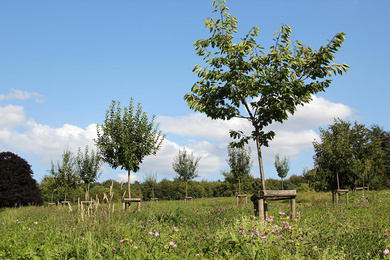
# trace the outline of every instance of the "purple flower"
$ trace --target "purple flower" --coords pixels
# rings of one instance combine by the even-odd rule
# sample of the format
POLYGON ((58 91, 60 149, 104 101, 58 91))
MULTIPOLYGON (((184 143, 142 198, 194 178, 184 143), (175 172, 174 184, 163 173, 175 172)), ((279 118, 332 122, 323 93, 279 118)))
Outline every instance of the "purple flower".
POLYGON ((116 250, 116 248, 112 248, 112 251, 115 252, 116 250))
POLYGON ((175 248, 178 246, 173 242, 169 242, 169 245, 175 248))
POLYGON ((390 251, 387 249, 386 248, 383 252, 384 255, 387 255, 390 251))

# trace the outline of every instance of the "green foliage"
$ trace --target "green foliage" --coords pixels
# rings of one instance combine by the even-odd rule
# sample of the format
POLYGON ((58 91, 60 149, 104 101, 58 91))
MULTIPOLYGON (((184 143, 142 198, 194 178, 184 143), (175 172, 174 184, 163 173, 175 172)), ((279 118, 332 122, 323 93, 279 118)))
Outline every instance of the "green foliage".
POLYGON ((264 182, 260 146, 268 146, 269 141, 276 135, 273 131, 264 131, 265 127, 274 122, 282 122, 295 112, 298 105, 302 105, 311 101, 312 95, 323 91, 330 86, 331 81, 328 77, 346 72, 349 66, 345 64, 334 64, 335 54, 340 48, 344 41, 344 33, 338 33, 324 46, 315 51, 310 47, 298 41, 290 41, 291 29, 287 24, 282 26, 274 39, 275 43, 266 54, 262 45, 257 43, 255 38, 259 32, 259 28, 253 27, 237 44, 233 41, 237 32, 237 19, 228 13, 228 9, 223 1, 213 1, 214 11, 219 13, 219 19, 209 18, 205 19, 205 26, 210 32, 211 36, 206 39, 198 39, 194 44, 198 56, 203 57, 206 66, 195 65, 193 71, 200 79, 184 97, 191 109, 204 113, 213 119, 220 119, 227 120, 235 117, 247 119, 252 125, 254 131, 249 135, 245 134, 240 130, 230 130, 230 136, 239 141, 232 144, 241 147, 251 139, 255 140, 257 144, 261 178, 264 182))
POLYGON ((174 158, 172 165, 173 170, 178 174, 178 180, 180 180, 185 181, 186 185, 185 191, 186 197, 188 196, 187 183, 188 181, 198 177, 197 170, 198 164, 201 158, 199 157, 195 157, 193 153, 193 151, 191 154, 187 154, 187 152, 185 148, 183 150, 179 150, 179 151, 178 155, 174 158))
POLYGON ((138 103, 136 111, 134 112, 133 99, 131 99, 127 108, 121 109, 119 101, 112 101, 112 104, 106 112, 106 117, 103 125, 97 125, 97 138, 95 141, 98 147, 103 160, 115 169, 120 167, 128 172, 128 185, 129 197, 131 196, 130 189, 130 171, 136 172, 140 169, 139 165, 143 160, 145 156, 151 155, 155 155, 160 148, 165 137, 159 129, 159 125, 154 122, 155 116, 153 115, 150 122, 146 113, 142 111, 142 106, 138 103))
POLYGON ((315 152, 314 160, 317 167, 318 179, 325 181, 330 189, 343 188, 354 188, 359 182, 362 186, 363 179, 367 179, 368 185, 380 167, 383 156, 383 152, 380 148, 378 140, 370 133, 370 130, 363 125, 356 122, 353 125, 340 119, 335 119, 335 123, 326 129, 320 129, 321 135, 321 142, 315 141, 313 144, 315 152), (377 171, 373 171, 376 167, 377 171))
POLYGON ((97 125, 97 132, 98 136, 95 141, 98 147, 104 161, 115 169, 118 167, 127 171, 137 172, 139 169, 139 165, 143 160, 145 156, 151 155, 155 155, 160 148, 165 136, 158 129, 159 124, 155 125, 154 122, 155 116, 153 115, 150 121, 139 103, 134 114, 133 98, 131 99, 128 107, 121 109, 119 101, 112 101, 112 104, 106 112, 106 117, 103 125, 97 125))
POLYGON ((97 152, 95 152, 92 148, 91 153, 89 153, 89 149, 87 145, 83 154, 80 147, 76 158, 76 167, 77 173, 81 181, 82 180, 88 187, 90 183, 94 182, 100 177, 101 173, 100 169, 102 164, 101 158, 97 152))
POLYGON ((251 171, 252 164, 251 157, 251 151, 249 147, 248 150, 243 147, 237 148, 229 146, 228 147, 228 157, 229 157, 227 161, 229 165, 231 170, 230 173, 225 176, 225 180, 229 178, 229 174, 236 182, 238 179, 239 185, 238 193, 240 194, 241 192, 241 181, 245 179, 250 175, 251 171))
POLYGON ((199 177, 197 173, 197 169, 199 162, 201 158, 199 157, 195 157, 193 153, 189 154, 187 152, 185 148, 183 150, 179 150, 179 152, 177 156, 175 156, 172 166, 173 170, 178 174, 178 179, 181 180, 186 181, 191 180, 197 177, 199 177))
POLYGON ((68 146, 63 152, 62 157, 62 162, 57 161, 57 165, 54 164, 52 160, 51 164, 51 168, 49 172, 54 179, 54 191, 58 191, 63 189, 64 193, 64 200, 66 200, 67 191, 76 187, 77 182, 79 181, 79 177, 77 175, 75 166, 76 164, 76 160, 71 150, 68 146))
POLYGON ((275 156, 275 160, 274 164, 279 177, 282 179, 282 190, 283 188, 283 179, 287 177, 288 172, 290 168, 290 163, 289 158, 285 157, 281 158, 279 158, 279 154, 276 154, 275 156))

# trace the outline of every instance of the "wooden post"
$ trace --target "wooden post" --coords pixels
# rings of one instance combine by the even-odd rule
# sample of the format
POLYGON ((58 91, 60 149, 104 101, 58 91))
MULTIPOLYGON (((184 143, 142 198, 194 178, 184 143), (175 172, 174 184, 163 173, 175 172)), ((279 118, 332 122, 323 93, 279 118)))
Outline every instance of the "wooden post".
POLYGON ((295 204, 295 197, 291 199, 291 208, 292 216, 292 220, 296 219, 295 204))
POLYGON ((264 222, 265 218, 264 205, 264 200, 265 199, 261 198, 259 200, 259 216, 264 222))

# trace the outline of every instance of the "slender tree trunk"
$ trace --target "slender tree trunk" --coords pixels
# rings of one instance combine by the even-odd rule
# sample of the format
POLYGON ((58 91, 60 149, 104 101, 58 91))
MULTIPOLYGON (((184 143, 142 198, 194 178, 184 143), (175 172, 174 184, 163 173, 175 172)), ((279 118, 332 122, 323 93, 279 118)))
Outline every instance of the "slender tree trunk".
POLYGON ((66 190, 65 192, 65 202, 66 200, 66 190))
POLYGON ((262 188, 264 192, 266 190, 265 183, 264 174, 262 158, 260 143, 260 140, 258 135, 256 138, 257 151, 258 155, 258 160, 260 172, 260 176, 262 183, 262 188))
POLYGON ((283 183, 283 178, 282 181, 282 190, 284 190, 283 183))
POLYGON ((364 179, 364 175, 363 178, 363 185, 362 196, 364 196, 365 184, 364 179))
POLYGON ((239 180, 239 194, 238 192, 239 196, 241 194, 240 183, 240 177, 239 180))
POLYGON ((339 175, 338 170, 337 164, 338 164, 336 160, 336 169, 337 183, 338 189, 340 189, 339 175))
POLYGON ((186 197, 188 197, 187 188, 187 180, 186 183, 186 197))
POLYGON ((130 183, 130 173, 132 172, 128 171, 128 186, 129 200, 131 198, 131 194, 130 183))

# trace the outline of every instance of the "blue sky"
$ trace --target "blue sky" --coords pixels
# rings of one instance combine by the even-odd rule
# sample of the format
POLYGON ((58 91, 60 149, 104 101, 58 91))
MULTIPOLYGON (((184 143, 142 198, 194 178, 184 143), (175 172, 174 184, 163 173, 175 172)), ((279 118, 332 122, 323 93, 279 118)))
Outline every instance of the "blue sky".
MULTIPOLYGON (((100 1, 25 1, 14 1, 0 1, 0 151, 11 151, 26 159, 32 165, 35 179, 40 181, 50 168, 50 162, 59 160, 64 149, 69 146, 75 153, 78 147, 93 146, 93 139, 96 135, 96 124, 103 123, 106 111, 113 100, 117 100, 126 107, 131 97, 142 105, 144 111, 151 115, 155 114, 162 130, 168 135, 162 148, 155 156, 147 157, 141 165, 141 170, 133 175, 131 179, 142 181, 146 173, 156 172, 159 180, 166 178, 171 179, 176 175, 171 166, 174 156, 184 147, 200 157, 199 179, 214 180, 223 179, 220 171, 227 170, 227 145, 230 141, 228 129, 252 130, 241 120, 213 121, 190 110, 183 98, 197 79, 192 70, 195 65, 202 62, 194 50, 193 43, 198 39, 210 36, 204 26, 205 18, 212 15, 211 1, 198 0, 194 1, 100 1)), ((390 94, 387 77, 390 70, 388 46, 390 39, 390 2, 385 0, 369 1, 254 1, 228 1, 229 12, 238 19, 239 36, 244 34, 254 26, 260 27, 258 42, 266 48, 272 45, 272 35, 283 24, 291 25, 293 31, 292 38, 315 49, 325 44, 338 32, 346 32, 346 41, 336 58, 336 63, 348 63, 351 67, 348 73, 334 78, 331 87, 314 98, 313 102, 301 108, 286 123, 272 125, 277 137, 263 150, 265 178, 278 178, 273 163, 275 154, 290 156, 291 166, 289 174, 301 174, 304 167, 313 168, 313 140, 318 139, 319 127, 327 127, 336 117, 369 125, 378 124, 388 131, 390 127, 388 98, 390 94)), ((108 179, 123 180, 126 175, 124 171, 112 169, 105 164, 99 182, 108 179)), ((254 144, 252 144, 253 165, 253 176, 259 176, 254 144)))

